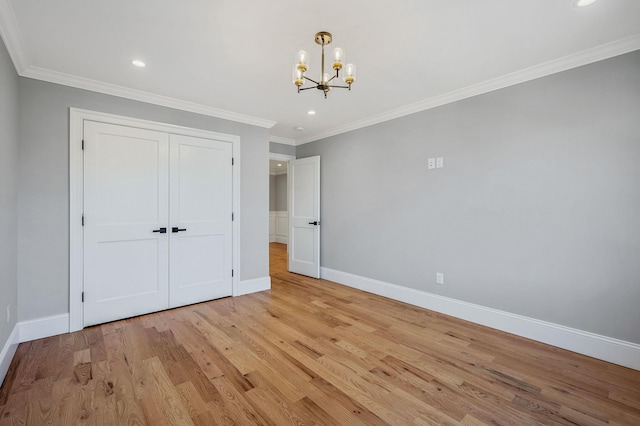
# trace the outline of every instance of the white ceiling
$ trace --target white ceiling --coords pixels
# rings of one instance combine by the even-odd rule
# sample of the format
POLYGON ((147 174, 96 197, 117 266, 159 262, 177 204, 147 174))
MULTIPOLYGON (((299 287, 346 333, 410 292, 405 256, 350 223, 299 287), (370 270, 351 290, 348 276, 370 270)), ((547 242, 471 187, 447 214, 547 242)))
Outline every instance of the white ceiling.
POLYGON ((0 33, 21 75, 268 127, 272 141, 297 144, 389 119, 630 51, 640 49, 640 0, 602 0, 586 8, 573 7, 574 0, 378 0, 323 1, 193 0, 178 1, 158 0, 0 0, 0 33), (345 49, 346 61, 357 64, 358 78, 351 92, 334 88, 326 101, 318 90, 297 93, 290 77, 297 50, 304 48, 310 53, 310 76, 319 75, 320 50, 313 40, 315 32, 322 30, 333 32, 334 44, 345 49), (130 65, 136 57, 148 63, 144 70, 130 65), (311 108, 318 113, 313 117, 306 114, 311 108), (295 126, 304 126, 305 131, 295 131, 295 126))

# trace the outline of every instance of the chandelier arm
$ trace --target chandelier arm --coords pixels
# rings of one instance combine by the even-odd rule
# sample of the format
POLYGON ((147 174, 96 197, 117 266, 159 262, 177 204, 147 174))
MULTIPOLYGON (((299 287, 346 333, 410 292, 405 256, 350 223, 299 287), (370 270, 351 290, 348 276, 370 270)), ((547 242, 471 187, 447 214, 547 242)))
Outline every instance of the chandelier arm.
POLYGON ((319 84, 318 82, 308 77, 303 75, 303 78, 307 80, 312 82, 317 85, 319 84))
POLYGON ((318 87, 316 86, 309 86, 311 87, 299 88, 299 91, 302 91, 311 89, 315 89, 318 87))
POLYGON ((342 86, 334 85, 330 85, 327 87, 336 88, 345 88, 350 89, 350 87, 348 86, 342 86))

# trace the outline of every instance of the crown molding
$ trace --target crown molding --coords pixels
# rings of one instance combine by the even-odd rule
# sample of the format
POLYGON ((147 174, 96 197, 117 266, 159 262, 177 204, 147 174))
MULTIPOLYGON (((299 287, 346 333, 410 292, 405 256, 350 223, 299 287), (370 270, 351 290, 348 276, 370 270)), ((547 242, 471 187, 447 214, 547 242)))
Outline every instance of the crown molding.
POLYGON ((269 135, 269 142, 271 142, 288 145, 294 146, 296 145, 296 141, 297 140, 288 138, 271 135, 269 135))
POLYGON ((102 82, 33 66, 28 66, 21 76, 63 85, 91 91, 138 101, 186 111, 256 126, 266 128, 272 128, 277 122, 216 108, 191 102, 112 84, 102 82))
POLYGON ((20 32, 13 9, 9 0, 0 0, 0 35, 12 60, 17 73, 21 75, 27 67, 28 61, 20 32))
POLYGON ((608 43, 554 60, 550 61, 492 79, 460 89, 439 95, 376 115, 317 133, 296 140, 296 145, 300 145, 355 130, 398 118, 468 98, 529 81, 610 58, 640 49, 640 33, 632 36, 608 43))
POLYGON ((11 57, 17 72, 20 76, 49 82, 91 91, 181 110, 270 129, 275 125, 275 121, 254 117, 170 97, 164 96, 72 75, 30 65, 13 9, 9 0, 0 0, 0 34, 11 57))
MULTIPOLYGON (((292 139, 272 135, 268 136, 270 142, 296 146, 355 130, 461 100, 599 61, 640 49, 640 33, 621 39, 554 60, 446 93, 382 113, 300 138, 292 139)), ((9 0, 0 0, 0 35, 3 39, 17 72, 21 76, 50 82, 162 106, 271 129, 276 123, 274 121, 232 112, 204 105, 111 84, 37 67, 30 66, 16 19, 9 0)))

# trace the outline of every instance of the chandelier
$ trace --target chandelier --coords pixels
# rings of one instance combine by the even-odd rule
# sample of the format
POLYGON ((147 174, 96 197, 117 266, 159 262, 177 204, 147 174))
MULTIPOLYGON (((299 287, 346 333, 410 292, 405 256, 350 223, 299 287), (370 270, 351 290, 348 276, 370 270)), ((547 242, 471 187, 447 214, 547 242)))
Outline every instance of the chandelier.
POLYGON ((351 90, 351 85, 355 80, 355 65, 349 63, 345 67, 343 79, 347 86, 331 84, 334 80, 339 78, 340 71, 343 67, 344 53, 341 48, 336 47, 333 52, 333 63, 332 67, 335 72, 334 76, 325 71, 325 46, 332 42, 332 37, 331 33, 324 31, 316 33, 315 38, 316 44, 320 45, 322 50, 321 63, 321 75, 319 81, 314 80, 304 75, 308 67, 308 54, 304 49, 298 52, 297 64, 293 68, 293 82, 297 88, 299 94, 302 90, 317 89, 324 92, 324 97, 327 98, 327 93, 333 88, 343 88, 351 90), (303 87, 304 80, 312 82, 313 86, 303 87))

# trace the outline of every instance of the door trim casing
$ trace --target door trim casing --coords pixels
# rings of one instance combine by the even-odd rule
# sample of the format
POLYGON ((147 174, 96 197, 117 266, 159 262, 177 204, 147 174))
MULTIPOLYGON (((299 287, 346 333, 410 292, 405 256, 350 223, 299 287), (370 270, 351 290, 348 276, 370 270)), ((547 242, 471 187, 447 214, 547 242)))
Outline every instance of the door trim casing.
POLYGON ((233 135, 122 116, 74 108, 70 108, 69 157, 69 318, 69 332, 81 330, 84 326, 83 308, 82 304, 84 251, 83 240, 82 218, 84 199, 83 157, 82 152, 83 126, 86 120, 158 131, 173 134, 189 136, 228 142, 232 144, 232 155, 234 159, 232 190, 232 203, 235 219, 232 224, 232 242, 233 246, 232 261, 232 267, 235 272, 232 279, 234 296, 239 295, 240 273, 240 177, 240 136, 233 135))
POLYGON ((272 160, 288 162, 288 161, 296 159, 297 158, 293 155, 284 154, 272 153, 270 151, 269 155, 269 159, 272 160))

